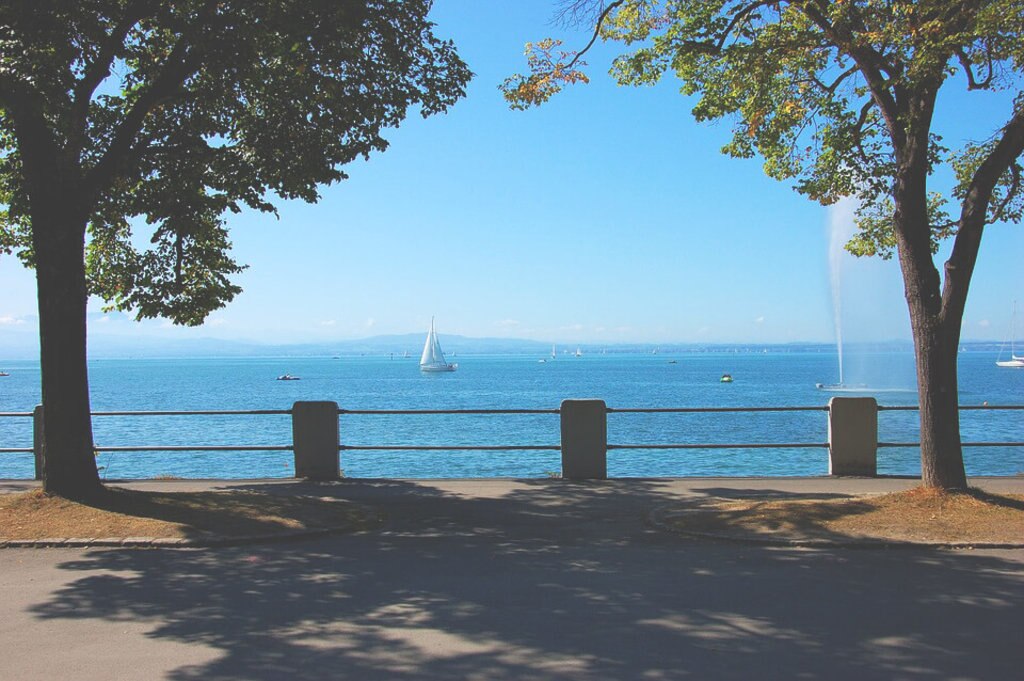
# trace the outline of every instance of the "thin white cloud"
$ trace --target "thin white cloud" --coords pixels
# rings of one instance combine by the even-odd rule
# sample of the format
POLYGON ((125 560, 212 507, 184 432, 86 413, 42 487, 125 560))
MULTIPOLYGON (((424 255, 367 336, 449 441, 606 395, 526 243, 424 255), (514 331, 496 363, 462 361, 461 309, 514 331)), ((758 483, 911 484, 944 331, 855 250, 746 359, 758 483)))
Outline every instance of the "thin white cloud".
POLYGON ((990 320, 986 319, 982 319, 977 323, 979 327, 987 329, 991 326, 991 324, 990 320))
POLYGON ((765 315, 764 317, 763 315, 758 317, 754 320, 756 324, 763 324, 765 321, 765 315))
POLYGON ((510 319, 504 319, 506 320, 501 320, 495 323, 498 327, 513 327, 521 325, 518 320, 510 319))
POLYGON ((97 323, 107 324, 111 322, 111 317, 108 315, 104 315, 98 319, 97 323))
POLYGON ((368 318, 365 323, 364 326, 368 329, 374 327, 377 321, 373 318, 368 318))
POLYGON ((336 320, 332 319, 328 320, 324 320, 320 322, 320 326, 325 327, 332 327, 336 325, 336 320))
POLYGON ((0 316, 0 325, 9 326, 23 325, 25 323, 24 319, 19 318, 11 316, 0 316))

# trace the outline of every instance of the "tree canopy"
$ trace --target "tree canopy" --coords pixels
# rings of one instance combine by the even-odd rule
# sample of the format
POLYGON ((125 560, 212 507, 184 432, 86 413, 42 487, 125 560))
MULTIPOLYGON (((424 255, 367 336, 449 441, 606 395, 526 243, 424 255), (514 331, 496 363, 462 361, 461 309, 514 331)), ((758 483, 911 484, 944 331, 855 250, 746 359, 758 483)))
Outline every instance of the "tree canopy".
POLYGON ((230 244, 223 215, 247 208, 273 212, 273 197, 316 201, 320 186, 345 179, 344 164, 388 147, 382 131, 398 125, 412 108, 427 116, 444 111, 463 95, 470 73, 450 42, 436 37, 427 18, 431 0, 263 0, 162 2, 154 0, 42 0, 4 3, 0 13, 0 252, 16 253, 28 264, 34 264, 30 194, 48 184, 67 183, 66 200, 80 203, 88 223, 87 261, 90 292, 139 317, 163 316, 182 324, 197 324, 240 292, 229 278, 243 268, 229 256, 230 244))
MULTIPOLYGON (((1024 4, 1016 0, 953 2, 946 0, 913 1, 779 2, 632 0, 612 2, 573 0, 562 4, 561 19, 594 26, 594 38, 620 42, 632 50, 615 58, 610 71, 621 85, 650 85, 670 72, 682 80, 681 92, 698 97, 693 113, 698 121, 732 120, 734 130, 722 152, 742 159, 760 154, 769 177, 794 181, 796 190, 826 205, 848 195, 859 198, 859 234, 848 247, 856 254, 891 256, 894 249, 892 188, 905 146, 917 142, 926 146, 930 173, 947 163, 957 180, 947 193, 932 191, 928 197, 931 248, 959 231, 961 215, 951 217, 946 208, 951 200, 962 202, 982 184, 992 183, 991 198, 984 207, 982 223, 1019 220, 1022 212, 1021 167, 1015 157, 1009 164, 1004 153, 994 179, 983 165, 1001 142, 1024 126, 1021 75, 1024 65, 1024 4), (1007 90, 1014 104, 1004 120, 1013 130, 979 130, 977 139, 952 149, 930 130, 937 91, 951 78, 968 90, 1007 90)), ((526 45, 530 74, 512 76, 501 86, 511 106, 520 109, 541 104, 569 84, 588 80, 578 51, 559 51, 560 42, 548 39, 526 45)))
POLYGON ((37 271, 42 385, 44 490, 79 499, 102 493, 94 458, 88 381, 86 311, 90 292, 139 318, 160 316, 194 326, 240 291, 230 278, 242 269, 232 258, 224 214, 249 209, 272 212, 274 198, 316 201, 320 186, 345 179, 344 164, 388 147, 383 132, 417 109, 424 116, 443 112, 463 95, 471 74, 451 43, 435 36, 429 19, 430 0, 36 0, 0 4, 0 253, 14 253, 37 271))

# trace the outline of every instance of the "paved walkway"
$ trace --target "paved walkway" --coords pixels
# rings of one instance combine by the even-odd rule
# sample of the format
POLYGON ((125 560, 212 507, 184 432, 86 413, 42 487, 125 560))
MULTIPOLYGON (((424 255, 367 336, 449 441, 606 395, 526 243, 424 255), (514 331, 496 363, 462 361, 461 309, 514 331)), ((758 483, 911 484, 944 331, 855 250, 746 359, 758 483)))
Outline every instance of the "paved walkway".
MULTIPOLYGON (((0 551, 0 678, 5 679, 583 679, 1018 679, 1024 659, 1024 549, 979 551, 773 548, 685 538, 656 529, 646 520, 652 510, 678 499, 704 495, 877 492, 913 486, 913 480, 735 479, 635 480, 580 484, 558 480, 404 481, 351 481, 322 485, 297 482, 166 482, 137 484, 166 490, 258 486, 267 492, 331 494, 366 505, 383 515, 381 526, 369 532, 279 544, 215 549, 9 549, 0 551)), ((990 491, 1024 492, 1024 477, 974 481, 990 491)), ((0 492, 20 486, 0 482, 0 492)))

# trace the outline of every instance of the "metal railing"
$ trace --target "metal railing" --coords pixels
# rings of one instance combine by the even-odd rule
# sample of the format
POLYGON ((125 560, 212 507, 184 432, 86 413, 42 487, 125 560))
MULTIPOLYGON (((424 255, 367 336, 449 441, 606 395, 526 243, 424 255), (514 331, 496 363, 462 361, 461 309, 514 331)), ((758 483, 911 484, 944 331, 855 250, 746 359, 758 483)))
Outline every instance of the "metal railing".
MULTIPOLYGON (((407 416, 436 415, 536 415, 540 414, 555 415, 560 414, 560 409, 404 409, 342 409, 338 409, 339 416, 353 415, 376 416, 402 415, 407 416)), ((549 445, 470 445, 464 444, 442 445, 357 445, 339 444, 340 451, 559 451, 562 446, 557 444, 549 445)))
MULTIPOLYGON (((123 417, 282 416, 293 416, 293 442, 289 444, 240 444, 220 445, 208 444, 95 446, 96 452, 275 452, 296 451, 294 409, 259 409, 252 410, 96 411, 93 417, 123 417)), ((602 441, 604 451, 621 450, 815 449, 832 450, 834 442, 649 442, 610 442, 602 441)), ((347 444, 338 441, 335 452, 360 451, 564 451, 566 436, 563 422, 562 440, 557 444, 347 444)), ((337 408, 338 417, 361 416, 437 416, 481 415, 490 416, 541 415, 564 415, 562 408, 532 409, 351 409, 337 408)), ((830 406, 712 407, 610 408, 600 402, 605 415, 626 414, 692 414, 826 412, 832 418, 830 406)), ((0 418, 25 418, 34 420, 34 439, 32 447, 0 447, 0 454, 35 454, 39 468, 41 452, 41 407, 32 412, 0 412, 0 418)), ((1022 411, 1024 405, 967 405, 959 407, 961 411, 1022 411)), ((961 443, 966 447, 1024 447, 1024 441, 968 441, 961 443)), ((920 442, 896 442, 878 441, 876 425, 875 448, 918 447, 920 442)), ((917 406, 878 406, 877 412, 917 411, 917 406)))
MULTIPOLYGON (((675 450, 698 449, 767 449, 828 448, 828 442, 743 442, 741 443, 669 443, 607 444, 607 450, 675 450)), ((762 413, 797 412, 829 412, 828 406, 794 406, 790 407, 676 407, 654 408, 607 408, 607 414, 645 414, 762 413)))
MULTIPOLYGON (((959 405, 959 411, 1024 411, 1024 405, 986 405, 959 405)), ((960 446, 967 447, 1024 447, 1024 441, 962 441, 960 446)), ((896 448, 919 447, 921 441, 895 442, 878 441, 877 448, 896 448)), ((880 414, 884 412, 898 412, 919 411, 921 407, 917 405, 907 406, 890 406, 878 405, 877 409, 880 414)))

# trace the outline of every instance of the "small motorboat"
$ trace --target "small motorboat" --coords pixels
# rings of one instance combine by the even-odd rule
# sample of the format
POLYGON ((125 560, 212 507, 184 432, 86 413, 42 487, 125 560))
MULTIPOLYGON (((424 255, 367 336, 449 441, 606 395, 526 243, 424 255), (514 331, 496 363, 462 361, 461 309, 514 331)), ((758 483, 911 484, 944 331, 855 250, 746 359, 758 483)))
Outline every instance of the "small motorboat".
POLYGON ((733 379, 731 375, 727 373, 724 373, 720 379, 720 382, 725 383, 732 383, 733 379))
POLYGON ((276 380, 281 381, 291 381, 300 380, 300 377, 290 375, 286 373, 280 376, 278 376, 276 380))
POLYGON ((8 377, 10 374, 4 371, 0 371, 0 377, 8 377))
MULTIPOLYGON (((831 384, 815 383, 816 389, 829 392, 876 392, 880 390, 889 392, 894 389, 885 389, 871 388, 866 384, 849 384, 840 382, 840 383, 831 384)), ((903 392, 902 388, 899 392, 903 392)))

